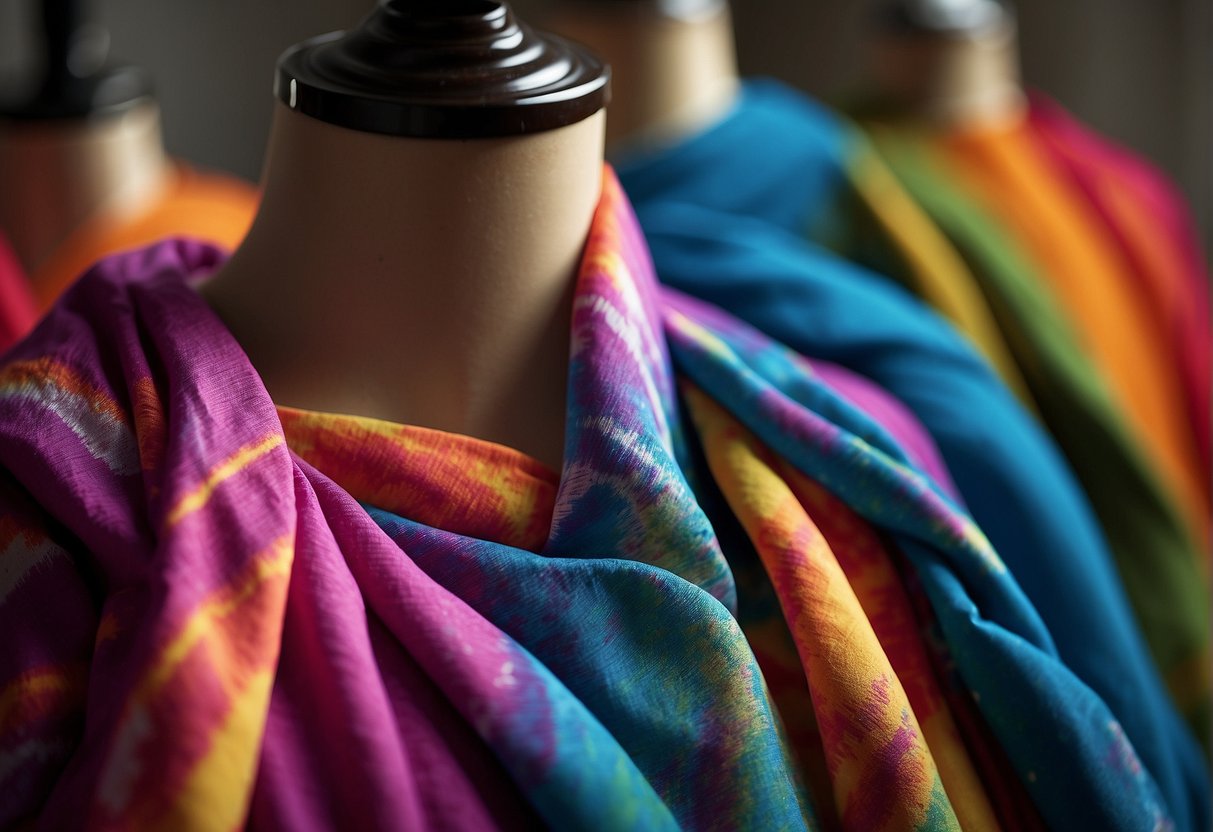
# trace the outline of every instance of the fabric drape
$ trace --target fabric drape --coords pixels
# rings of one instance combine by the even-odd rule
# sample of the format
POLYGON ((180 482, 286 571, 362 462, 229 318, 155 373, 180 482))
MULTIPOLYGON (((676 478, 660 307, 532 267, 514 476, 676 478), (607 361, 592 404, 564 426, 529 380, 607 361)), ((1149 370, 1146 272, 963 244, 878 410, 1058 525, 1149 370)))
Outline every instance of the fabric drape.
POLYGON ((1209 603, 1194 545, 1182 518, 1100 376, 1080 345, 1079 337, 1039 279, 1033 263, 982 206, 950 181, 930 147, 912 138, 878 130, 873 133, 885 159, 901 181, 971 264, 971 275, 989 297, 1030 384, 1043 418, 1073 467, 1099 517, 1125 587, 1153 655, 1176 700, 1201 737, 1208 737, 1210 700, 1209 659, 1209 603))
POLYGON ((940 698, 907 690, 896 669, 929 681, 922 655, 880 640, 893 630, 872 620, 843 565, 866 557, 837 524, 855 516, 854 540, 880 535, 899 552, 928 600, 952 667, 1046 823, 1063 828, 1135 829, 1169 823, 1166 804, 1107 705, 1061 662, 1047 629, 980 530, 877 424, 819 380, 802 359, 725 316, 699 320, 694 304, 657 291, 636 220, 609 174, 579 276, 574 305, 565 461, 558 476, 515 452, 469 439, 366 419, 276 409, 238 345, 187 283, 220 265, 216 249, 177 241, 109 260, 83 278, 0 370, 0 460, 4 551, 15 565, 3 583, 0 748, 29 764, 3 771, 4 823, 35 816, 47 829, 153 823, 197 828, 266 827, 528 826, 537 818, 559 828, 799 828, 831 825, 957 829, 958 805, 969 818, 991 816, 962 749, 938 714, 913 709, 940 698), (780 638, 795 645, 833 797, 810 802, 750 641, 735 618, 744 600, 716 530, 736 517, 779 601, 780 638), (717 489, 736 514, 710 518, 698 496, 717 489), (813 522, 832 499, 850 513, 813 522))

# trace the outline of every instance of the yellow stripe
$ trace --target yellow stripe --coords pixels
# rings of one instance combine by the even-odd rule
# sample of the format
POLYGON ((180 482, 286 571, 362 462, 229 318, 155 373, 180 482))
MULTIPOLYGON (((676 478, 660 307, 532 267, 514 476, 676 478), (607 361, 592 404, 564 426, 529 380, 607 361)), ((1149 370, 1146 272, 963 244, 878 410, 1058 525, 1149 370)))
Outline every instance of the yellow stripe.
POLYGON ((263 553, 256 556, 250 573, 246 574, 241 584, 228 594, 227 587, 215 594, 221 597, 206 602, 188 619, 178 636, 162 650, 160 659, 141 685, 141 696, 146 697, 165 684, 192 649, 210 634, 213 623, 227 616, 256 592, 263 583, 274 577, 289 573, 293 560, 294 544, 293 533, 288 533, 277 540, 266 550, 268 557, 263 553))
POLYGON ((169 514, 166 523, 166 528, 171 528, 187 516, 203 508, 218 487, 249 464, 279 447, 285 442, 282 434, 275 434, 241 449, 222 463, 207 476, 206 480, 179 501, 169 514))
POLYGON ((260 750, 258 739, 264 730, 267 703, 270 697, 274 676, 271 670, 255 674, 242 692, 232 698, 232 706, 223 725, 211 735, 209 752, 195 767, 169 811, 161 828, 170 829, 212 830, 220 832, 238 829, 244 825, 260 750))
POLYGON ((4 726, 19 713, 23 705, 28 707, 33 700, 68 691, 73 685, 81 681, 79 667, 72 666, 66 669, 58 668, 28 672, 7 685, 0 694, 0 726, 4 726))

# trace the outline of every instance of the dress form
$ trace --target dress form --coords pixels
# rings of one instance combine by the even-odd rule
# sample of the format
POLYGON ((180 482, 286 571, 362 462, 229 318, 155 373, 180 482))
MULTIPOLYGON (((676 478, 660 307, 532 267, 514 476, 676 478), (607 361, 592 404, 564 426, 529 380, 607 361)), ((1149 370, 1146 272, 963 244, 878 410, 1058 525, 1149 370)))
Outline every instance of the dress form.
MULTIPOLYGON (((509 101, 478 109, 456 102, 453 116, 439 100, 450 91, 435 80, 453 73, 449 63, 464 52, 436 39, 465 36, 491 40, 520 38, 532 48, 544 39, 516 23, 503 2, 411 4, 385 0, 353 38, 379 27, 380 49, 408 41, 414 55, 425 52, 416 40, 433 41, 431 52, 391 81, 404 101, 405 116, 388 126, 374 100, 358 127, 340 126, 305 112, 309 88, 297 86, 280 63, 280 91, 263 179, 264 198, 250 234, 226 265, 200 289, 239 341, 277 403, 310 410, 349 413, 459 433, 511 446, 558 469, 562 456, 572 297, 579 263, 601 188, 606 69, 591 57, 557 40, 547 40, 573 57, 569 77, 583 85, 579 112, 552 117, 509 101)), ((493 83, 491 66, 468 72, 467 88, 493 83)), ((514 91, 527 84, 514 78, 514 91)))
POLYGON ((996 0, 905 0, 889 9, 873 43, 871 74, 876 94, 897 113, 913 117, 938 127, 973 126, 1007 123, 1023 116, 1027 100, 1021 88, 1017 28, 1013 13, 996 0))
POLYGON ((159 110, 151 95, 147 76, 134 67, 104 67, 106 34, 95 26, 87 26, 78 0, 43 0, 41 15, 48 59, 38 91, 29 101, 0 113, 0 225, 26 269, 33 275, 46 257, 77 227, 102 212, 120 216, 137 213, 155 199, 168 180, 170 168, 162 142, 159 110))
POLYGON ((731 13, 727 4, 718 0, 691 0, 687 2, 657 2, 653 0, 570 0, 558 4, 544 23, 554 31, 590 47, 611 65, 613 94, 607 129, 607 143, 611 149, 672 143, 703 128, 720 118, 735 100, 739 83, 731 13))

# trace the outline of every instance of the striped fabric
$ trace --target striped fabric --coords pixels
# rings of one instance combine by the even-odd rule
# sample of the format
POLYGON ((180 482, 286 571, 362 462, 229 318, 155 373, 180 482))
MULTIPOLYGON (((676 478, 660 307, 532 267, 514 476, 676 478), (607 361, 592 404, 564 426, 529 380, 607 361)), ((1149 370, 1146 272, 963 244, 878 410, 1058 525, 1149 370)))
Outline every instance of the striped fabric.
POLYGON ((960 719, 949 717, 945 691, 958 677, 1046 822, 1059 828, 1163 829, 1171 822, 1153 781, 1105 705, 1058 660, 1048 633, 979 529, 877 424, 819 380, 804 361, 721 314, 656 289, 640 232, 614 177, 608 174, 575 294, 565 460, 559 475, 512 451, 470 439, 371 420, 275 408, 241 350, 187 283, 220 264, 217 251, 176 241, 105 262, 79 283, 0 370, 0 632, 0 825, 35 819, 45 828, 528 828, 746 828, 949 829, 998 827, 960 719), (900 568, 919 582, 947 646, 928 648, 900 568), (755 655, 793 645, 796 682, 770 686, 755 655), (754 593, 731 568, 750 556, 763 564, 754 593), (773 614, 744 613, 764 584, 778 601, 773 614), (816 733, 784 731, 778 700, 816 733), (717 530, 740 522, 742 542, 725 547, 717 530))
POLYGON ((1207 737, 1210 723, 1209 594, 1201 579, 1201 564, 1182 516, 1092 362, 1081 347, 1080 338, 1038 276, 1038 268, 983 206, 954 181, 928 145, 892 130, 873 130, 885 161, 972 266, 970 279, 992 299, 1002 326, 1031 385, 1043 419, 1067 457, 1099 517, 1123 583, 1155 661, 1175 700, 1200 737, 1207 737))

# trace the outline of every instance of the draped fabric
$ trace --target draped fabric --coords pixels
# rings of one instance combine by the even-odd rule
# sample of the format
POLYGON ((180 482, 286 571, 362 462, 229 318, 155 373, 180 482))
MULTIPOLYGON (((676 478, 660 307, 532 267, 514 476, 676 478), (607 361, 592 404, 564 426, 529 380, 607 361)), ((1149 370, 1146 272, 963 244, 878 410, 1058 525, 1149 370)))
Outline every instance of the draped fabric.
MULTIPOLYGON (((1210 413, 1213 378, 1213 335, 1210 331, 1209 275, 1190 213, 1177 189, 1148 163, 1087 129, 1055 103, 1034 94, 1029 114, 1032 131, 1058 169, 1065 172, 1087 201, 1129 265, 1136 301, 1143 306, 1177 367, 1183 383, 1189 419, 1197 445, 1204 525, 1206 532, 1212 507, 1208 492, 1212 483, 1210 443, 1213 421, 1210 413)), ((1206 536, 1204 550, 1210 552, 1206 536)))
POLYGON ((1057 828, 1160 829, 1172 822, 1151 773, 1104 702, 1063 664, 1043 623, 983 534, 882 428, 820 380, 805 361, 734 320, 656 287, 640 232, 614 178, 608 173, 574 298, 565 458, 559 475, 516 452, 472 439, 361 418, 275 408, 239 346, 188 284, 222 262, 209 246, 174 241, 105 261, 78 283, 0 369, 0 548, 6 563, 0 597, 0 760, 0 824, 33 818, 41 828, 115 827, 266 828, 530 827, 540 820, 558 828, 959 828, 958 819, 993 829, 992 795, 1016 792, 997 783, 983 792, 980 731, 987 731, 1046 823, 1057 828), (756 561, 776 615, 742 614, 752 597, 731 567, 756 561), (791 644, 798 678, 770 686, 754 652, 772 655, 791 644), (795 716, 813 720, 814 742, 784 730, 775 691, 795 716), (955 678, 980 719, 945 706, 955 678), (740 527, 744 545, 725 549, 717 529, 740 527), (944 635, 930 650, 922 641, 928 625, 944 635))
POLYGON ((241 242, 255 214, 258 198, 256 190, 244 181, 225 175, 198 171, 182 164, 174 164, 160 193, 145 208, 133 215, 101 214, 76 229, 45 261, 31 270, 30 276, 38 306, 43 312, 82 274, 97 261, 112 254, 149 245, 164 238, 181 235, 206 241, 229 250, 241 242))
POLYGON ((974 200, 950 182, 939 158, 919 139, 873 128, 875 143, 904 186, 932 217, 971 265, 973 280, 987 293, 1030 384, 1042 416, 1070 461, 1098 515, 1144 635, 1177 703, 1190 718, 1199 737, 1208 737, 1210 700, 1208 597, 1193 546, 1182 518, 1080 344, 1079 337, 1037 276, 1037 270, 1007 232, 974 200))
MULTIPOLYGON (((845 206, 855 199, 853 164, 881 161, 869 147, 846 152, 784 153, 783 147, 817 147, 825 116, 785 90, 756 102, 752 84, 732 112, 719 124, 675 146, 621 160, 619 175, 636 202, 661 281, 722 307, 803 354, 836 362, 877 382, 910 407, 934 437, 974 519, 990 538, 1050 630, 1063 660, 1110 705, 1164 791, 1181 828, 1205 829, 1209 819, 1208 773, 1192 734, 1179 718, 1150 655, 1090 505, 1056 446, 960 338, 892 281, 836 257, 804 240, 805 234, 846 241, 856 221, 845 206), (804 189, 803 182, 832 181, 835 191, 804 189), (809 204, 797 215, 785 206, 798 200, 809 204), (769 200, 738 198, 739 193, 770 194, 769 200), (806 165, 828 173, 805 173, 806 165)), ((1137 507, 1121 502, 1120 520, 1134 523, 1137 507)), ((837 125, 833 131, 845 148, 847 129, 837 125)), ((1171 603, 1168 597, 1153 598, 1159 609, 1171 603)), ((988 305, 982 289, 971 288, 988 305)))
POLYGON ((906 279, 964 333, 998 371, 1005 384, 1030 406, 1030 395, 981 294, 952 276, 965 268, 948 243, 881 164, 857 129, 787 86, 770 79, 745 80, 732 111, 716 123, 660 153, 636 151, 615 161, 630 195, 638 206, 658 199, 708 207, 743 216, 759 217, 781 228, 839 248, 845 246, 857 223, 879 227, 890 245, 885 252, 892 262, 869 264, 881 271, 906 279), (746 148, 746 177, 739 176, 730 161, 738 148, 746 148))
POLYGON ((1129 261, 1118 251, 1115 237, 1081 191, 1054 163, 1036 134, 1031 119, 1021 118, 1004 125, 930 133, 927 137, 953 177, 1000 221, 1037 267, 1037 275, 1074 326, 1082 346, 1111 389, 1115 401, 1187 519, 1195 538, 1203 543, 1209 539, 1209 485, 1205 481, 1195 432, 1209 429, 1189 422, 1188 396, 1165 322, 1151 317, 1148 305, 1141 301, 1129 261))
POLYGON ((0 353, 7 349, 34 326, 36 319, 36 307, 23 268, 6 240, 0 235, 0 353))

